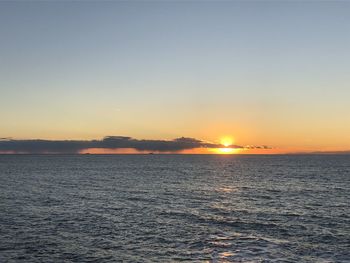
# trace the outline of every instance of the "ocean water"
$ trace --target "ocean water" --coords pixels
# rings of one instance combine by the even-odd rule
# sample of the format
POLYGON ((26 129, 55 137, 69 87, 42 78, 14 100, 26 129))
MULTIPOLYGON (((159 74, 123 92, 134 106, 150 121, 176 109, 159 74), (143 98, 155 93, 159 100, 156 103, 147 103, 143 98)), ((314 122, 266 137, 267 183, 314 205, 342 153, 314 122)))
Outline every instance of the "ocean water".
POLYGON ((35 155, 11 156, 1 155, 0 160, 0 262, 176 262, 180 261, 197 262, 350 262, 350 156, 342 155, 251 156, 179 155, 87 155, 55 156, 35 155))

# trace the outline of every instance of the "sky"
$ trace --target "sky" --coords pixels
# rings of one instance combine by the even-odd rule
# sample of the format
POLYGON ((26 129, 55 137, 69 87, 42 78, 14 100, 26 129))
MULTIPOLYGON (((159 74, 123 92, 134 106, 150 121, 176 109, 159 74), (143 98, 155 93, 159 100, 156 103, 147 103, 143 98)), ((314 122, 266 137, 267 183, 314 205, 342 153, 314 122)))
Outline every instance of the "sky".
POLYGON ((102 140, 107 136, 125 136, 137 140, 171 140, 184 137, 217 144, 225 137, 230 137, 237 146, 246 148, 248 152, 281 153, 289 152, 350 151, 350 2, 342 1, 138 1, 131 2, 103 1, 19 1, 11 2, 1 1, 0 8, 0 137, 4 141, 41 139, 54 141, 67 140, 102 140), (259 146, 269 146, 261 151, 259 146))

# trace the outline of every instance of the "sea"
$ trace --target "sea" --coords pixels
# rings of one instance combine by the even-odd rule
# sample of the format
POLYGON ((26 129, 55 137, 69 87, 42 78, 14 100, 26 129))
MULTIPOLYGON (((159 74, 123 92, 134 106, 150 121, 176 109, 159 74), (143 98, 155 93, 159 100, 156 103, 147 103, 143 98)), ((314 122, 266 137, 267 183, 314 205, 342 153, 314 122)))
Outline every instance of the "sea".
POLYGON ((0 262, 350 262, 350 155, 152 155, 0 155, 0 262))

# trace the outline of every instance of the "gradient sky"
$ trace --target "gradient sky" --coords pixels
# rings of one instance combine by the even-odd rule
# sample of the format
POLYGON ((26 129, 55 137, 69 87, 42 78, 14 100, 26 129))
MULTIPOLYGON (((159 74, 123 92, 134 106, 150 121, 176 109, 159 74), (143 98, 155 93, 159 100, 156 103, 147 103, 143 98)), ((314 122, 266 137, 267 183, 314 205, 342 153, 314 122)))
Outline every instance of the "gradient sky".
POLYGON ((269 145, 281 152, 296 151, 331 151, 350 150, 350 2, 333 1, 287 2, 278 1, 186 2, 0 2, 0 136, 22 139, 40 138, 49 139, 86 139, 101 138, 107 135, 120 135, 150 139, 171 139, 183 136, 216 142, 223 136, 232 136, 239 145, 269 145))

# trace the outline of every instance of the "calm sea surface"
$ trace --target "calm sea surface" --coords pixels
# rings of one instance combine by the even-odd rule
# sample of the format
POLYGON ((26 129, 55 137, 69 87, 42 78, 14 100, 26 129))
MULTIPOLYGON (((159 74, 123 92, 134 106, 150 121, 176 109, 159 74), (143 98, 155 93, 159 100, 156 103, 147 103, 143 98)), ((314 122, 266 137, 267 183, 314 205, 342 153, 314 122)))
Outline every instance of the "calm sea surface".
POLYGON ((350 156, 323 155, 305 156, 231 156, 170 155, 62 156, 11 156, 1 155, 0 160, 0 262, 175 262, 179 261, 200 262, 350 262, 350 156))

